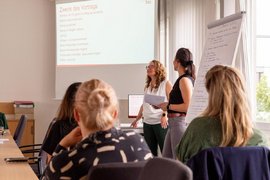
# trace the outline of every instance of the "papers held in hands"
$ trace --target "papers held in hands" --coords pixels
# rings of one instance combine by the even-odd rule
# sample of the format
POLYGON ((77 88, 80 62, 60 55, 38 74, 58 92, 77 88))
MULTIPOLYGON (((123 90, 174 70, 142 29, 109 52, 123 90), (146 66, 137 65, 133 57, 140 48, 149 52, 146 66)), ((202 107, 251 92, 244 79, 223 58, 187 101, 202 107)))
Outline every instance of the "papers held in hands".
POLYGON ((164 96, 160 96, 156 95, 145 94, 144 97, 144 102, 147 103, 151 104, 152 105, 156 106, 164 102, 165 101, 165 97, 164 96))

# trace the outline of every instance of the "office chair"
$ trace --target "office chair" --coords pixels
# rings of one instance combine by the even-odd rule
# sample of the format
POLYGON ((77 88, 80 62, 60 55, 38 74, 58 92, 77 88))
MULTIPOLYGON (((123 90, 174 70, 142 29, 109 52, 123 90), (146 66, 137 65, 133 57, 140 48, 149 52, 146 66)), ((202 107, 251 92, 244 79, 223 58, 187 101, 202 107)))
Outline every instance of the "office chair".
POLYGON ((99 164, 95 166, 91 167, 88 173, 88 180, 106 180, 110 179, 117 180, 138 180, 138 177, 146 162, 147 161, 140 161, 138 162, 126 162, 128 163, 119 162, 109 163, 99 164))
POLYGON ((47 154, 43 149, 42 147, 50 131, 52 126, 56 121, 56 119, 53 119, 51 123, 49 125, 48 129, 46 133, 43 141, 42 144, 34 144, 22 146, 19 147, 24 155, 30 155, 28 162, 33 170, 37 176, 37 177, 41 177, 46 167, 47 155, 47 154))
POLYGON ((192 171, 185 165, 179 161, 172 159, 159 157, 155 157, 155 158, 148 160, 141 173, 138 180, 192 180, 192 171))
POLYGON ((187 162, 187 166, 191 168, 193 172, 194 180, 270 180, 270 175, 269 158, 270 152, 268 148, 264 147, 253 147, 219 147, 204 149, 194 156, 187 162))
POLYGON ((15 131, 13 137, 14 140, 18 146, 20 145, 21 141, 25 128, 27 121, 27 119, 25 115, 21 115, 21 116, 15 131))

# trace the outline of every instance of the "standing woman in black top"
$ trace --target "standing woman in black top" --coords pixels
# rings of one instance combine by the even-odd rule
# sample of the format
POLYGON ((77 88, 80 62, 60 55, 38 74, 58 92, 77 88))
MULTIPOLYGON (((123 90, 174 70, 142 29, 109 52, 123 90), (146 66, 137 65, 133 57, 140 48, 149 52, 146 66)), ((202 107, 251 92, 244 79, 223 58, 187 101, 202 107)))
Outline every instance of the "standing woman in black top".
POLYGON ((177 52, 175 58, 173 62, 174 70, 178 72, 179 77, 174 84, 171 92, 169 96, 169 102, 160 104, 158 107, 162 108, 165 112, 167 109, 167 114, 169 127, 166 136, 164 144, 163 152, 162 153, 163 157, 166 157, 176 159, 176 154, 175 150, 176 146, 180 141, 184 133, 186 126, 185 118, 191 99, 193 91, 193 86, 195 78, 195 67, 193 63, 192 54, 188 49, 184 48, 180 48, 177 52))
POLYGON ((77 126, 77 124, 74 118, 73 112, 75 99, 75 95, 79 86, 81 85, 81 82, 75 82, 70 85, 67 89, 64 96, 55 119, 56 121, 52 126, 47 136, 42 147, 42 148, 47 154, 47 162, 49 162, 54 151, 56 147, 63 137, 64 137, 77 126))

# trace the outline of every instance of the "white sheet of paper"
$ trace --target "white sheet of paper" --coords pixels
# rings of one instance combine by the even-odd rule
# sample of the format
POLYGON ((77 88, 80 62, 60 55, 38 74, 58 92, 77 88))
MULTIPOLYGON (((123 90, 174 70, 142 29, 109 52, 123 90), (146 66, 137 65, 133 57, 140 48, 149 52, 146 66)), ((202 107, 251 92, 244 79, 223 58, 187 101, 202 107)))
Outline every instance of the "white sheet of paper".
POLYGON ((6 141, 9 141, 9 139, 0 139, 0 144, 2 144, 6 141))
POLYGON ((164 96, 160 96, 156 95, 145 94, 144 97, 144 102, 148 103, 152 105, 159 105, 159 104, 164 102, 165 101, 165 97, 164 96))

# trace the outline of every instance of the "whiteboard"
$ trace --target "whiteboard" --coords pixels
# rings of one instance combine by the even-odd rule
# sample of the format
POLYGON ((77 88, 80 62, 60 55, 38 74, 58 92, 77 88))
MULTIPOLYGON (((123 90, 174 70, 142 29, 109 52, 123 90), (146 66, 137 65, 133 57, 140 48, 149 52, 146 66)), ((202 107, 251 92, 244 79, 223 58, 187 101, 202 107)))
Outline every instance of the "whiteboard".
POLYGON ((202 113, 207 106, 208 102, 208 95, 207 91, 205 87, 205 75, 210 68, 214 66, 219 64, 226 65, 233 65, 234 63, 236 52, 239 42, 242 23, 242 16, 245 14, 242 12, 221 19, 213 22, 208 25, 206 44, 205 45, 204 50, 198 71, 197 78, 194 85, 194 89, 191 102, 188 110, 186 118, 187 122, 191 121, 202 113))

